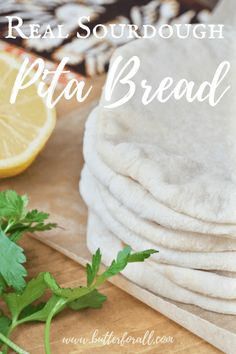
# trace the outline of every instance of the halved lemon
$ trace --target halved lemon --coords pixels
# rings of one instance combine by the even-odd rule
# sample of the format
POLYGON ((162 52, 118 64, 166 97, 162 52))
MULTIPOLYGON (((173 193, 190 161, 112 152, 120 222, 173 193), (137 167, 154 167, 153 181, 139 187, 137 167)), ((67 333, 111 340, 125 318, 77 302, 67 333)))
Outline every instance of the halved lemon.
POLYGON ((47 108, 44 98, 40 97, 37 92, 37 82, 26 89, 20 91, 14 104, 10 104, 10 98, 12 89, 17 75, 21 66, 22 62, 13 56, 0 51, 0 178, 14 176, 24 171, 34 160, 45 145, 55 126, 56 118, 55 110, 47 108))

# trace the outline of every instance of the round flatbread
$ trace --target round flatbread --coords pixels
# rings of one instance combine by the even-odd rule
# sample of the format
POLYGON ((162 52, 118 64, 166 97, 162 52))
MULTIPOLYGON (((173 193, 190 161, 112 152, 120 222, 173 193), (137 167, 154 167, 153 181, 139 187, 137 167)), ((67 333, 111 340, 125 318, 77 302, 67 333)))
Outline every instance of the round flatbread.
MULTIPOLYGON (((197 293, 184 288, 176 284, 157 271, 155 266, 155 270, 150 263, 146 262, 142 263, 129 264, 123 272, 123 275, 133 282, 137 284, 141 287, 153 292, 158 295, 177 301, 198 306, 204 309, 220 313, 235 315, 236 313, 236 300, 227 300, 215 298, 197 293)), ((119 251, 123 248, 124 244, 107 230, 99 218, 92 213, 89 213, 87 236, 87 243, 89 250, 93 253, 100 247, 103 256, 102 260, 105 265, 109 265, 116 256, 119 251)))
POLYGON ((196 219, 187 215, 175 211, 161 203, 156 199, 140 184, 129 178, 116 173, 104 163, 97 151, 96 129, 97 115, 97 108, 91 114, 87 121, 85 133, 83 150, 86 163, 93 174, 111 193, 118 201, 136 214, 138 218, 146 219, 154 222, 173 230, 190 231, 188 232, 207 234, 219 236, 223 236, 227 235, 232 237, 236 237, 236 225, 211 223, 196 219))
POLYGON ((91 197, 90 205, 95 205, 99 202, 103 205, 103 209, 106 209, 110 216, 121 224, 128 230, 141 237, 150 241, 154 244, 172 249, 183 251, 202 252, 236 251, 236 240, 224 237, 217 237, 210 235, 205 235, 194 233, 190 233, 181 231, 177 231, 165 228, 157 224, 137 216, 124 205, 119 202, 92 174, 86 165, 82 173, 81 192, 88 204, 91 197))
MULTIPOLYGON (((152 194, 157 200, 177 212, 191 216, 197 219, 215 223, 227 223, 236 224, 236 119, 236 102, 233 98, 236 94, 236 32, 230 28, 224 27, 224 39, 217 38, 213 40, 208 38, 210 33, 206 33, 206 38, 199 40, 191 36, 183 40, 174 36, 168 39, 139 40, 119 49, 113 57, 111 67, 118 56, 122 56, 124 65, 131 57, 137 55, 140 59, 140 69, 132 79, 136 88, 135 94, 128 102, 119 107, 113 108, 107 108, 107 104, 113 104, 126 94, 128 85, 118 82, 115 86, 110 103, 106 100, 104 95, 100 102, 97 114, 97 149, 103 160, 113 171, 136 181, 152 194), (223 91, 227 91, 215 106, 211 106, 208 99, 201 102, 195 100, 190 103, 184 98, 176 100, 171 93, 177 83, 183 80, 194 81, 194 94, 203 82, 211 83, 220 64, 224 67, 220 77, 222 81, 215 93, 211 92, 217 102, 223 91), (165 103, 160 102, 156 97, 147 105, 142 104, 144 90, 140 83, 144 81, 152 88, 151 93, 155 95, 155 90, 165 77, 172 77, 173 85, 165 92, 164 97, 170 94, 170 99, 165 103), (226 69, 229 62, 231 66, 228 74, 226 69), (194 56, 193 53, 202 53, 194 56)), ((209 94, 206 89, 204 93, 209 94)))
POLYGON ((90 210, 91 210, 99 216, 108 229, 110 231, 117 237, 124 242, 130 245, 131 247, 140 251, 144 249, 158 249, 159 252, 153 256, 153 260, 155 260, 159 263, 163 263, 175 265, 182 267, 197 269, 213 270, 236 271, 236 252, 200 252, 180 251, 155 245, 154 243, 134 233, 125 227, 114 218, 110 214, 103 201, 103 196, 101 196, 99 187, 96 183, 96 180, 89 174, 88 170, 84 169, 80 185, 80 191, 90 210))

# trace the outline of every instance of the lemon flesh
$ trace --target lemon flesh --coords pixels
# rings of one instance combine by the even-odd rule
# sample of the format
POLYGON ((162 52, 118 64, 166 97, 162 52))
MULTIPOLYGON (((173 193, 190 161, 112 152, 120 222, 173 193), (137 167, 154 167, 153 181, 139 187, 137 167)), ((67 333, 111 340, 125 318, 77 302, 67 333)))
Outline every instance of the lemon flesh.
MULTIPOLYGON (((12 89, 22 63, 16 58, 10 55, 0 52, 0 178, 14 176, 24 171, 34 160, 45 145, 55 126, 56 118, 55 110, 47 108, 44 98, 40 97, 37 92, 37 88, 38 82, 25 89, 20 91, 14 104, 10 104, 10 98, 12 89)), ((30 78, 26 78, 27 82, 30 78)))

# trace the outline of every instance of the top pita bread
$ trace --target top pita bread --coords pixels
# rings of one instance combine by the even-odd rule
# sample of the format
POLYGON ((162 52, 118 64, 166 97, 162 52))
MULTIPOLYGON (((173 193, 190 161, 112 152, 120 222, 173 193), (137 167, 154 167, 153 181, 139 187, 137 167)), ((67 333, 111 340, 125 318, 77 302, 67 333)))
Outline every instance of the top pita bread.
MULTIPOLYGON (((97 125, 98 143, 97 148, 103 160, 111 169, 120 174, 131 178, 139 183, 159 201, 175 211, 188 215, 200 220, 219 223, 236 223, 236 104, 233 98, 236 92, 235 83, 236 74, 235 53, 235 32, 231 29, 224 28, 224 39, 206 39, 202 40, 191 38, 183 40, 176 38, 152 40, 139 40, 118 50, 113 58, 113 62, 119 54, 126 60, 137 54, 141 60, 141 68, 133 80, 137 87, 136 93, 130 101, 118 108, 112 109, 103 108, 107 103, 103 97, 99 105, 97 125), (140 87, 141 80, 146 79, 149 84, 156 88, 163 78, 169 76, 173 77, 175 83, 183 78, 195 81, 197 86, 206 80, 211 82, 218 64, 226 60, 231 62, 231 71, 222 84, 221 91, 229 85, 232 87, 216 107, 211 107, 208 102, 200 103, 196 101, 189 103, 183 99, 178 101, 171 99, 166 103, 161 103, 156 100, 146 106, 140 103, 143 91, 140 87)), ((126 89, 123 84, 118 84, 113 92, 112 103, 120 98, 126 89)))
MULTIPOLYGON (((94 110, 91 114, 86 123, 86 128, 84 138, 83 152, 86 163, 93 174, 110 192, 124 207, 126 209, 133 211, 139 220, 146 219, 149 221, 154 222, 174 231, 175 230, 187 231, 195 234, 196 236, 200 234, 208 235, 214 235, 218 238, 221 236, 227 236, 235 237, 236 233, 236 224, 226 224, 212 223, 193 218, 185 214, 179 213, 161 203, 139 184, 130 178, 116 173, 104 163, 97 151, 97 135, 96 131, 97 115, 97 110, 94 110)), ((187 235, 191 237, 190 233, 186 233, 187 235)), ((214 246, 216 245, 217 241, 214 241, 214 246)))

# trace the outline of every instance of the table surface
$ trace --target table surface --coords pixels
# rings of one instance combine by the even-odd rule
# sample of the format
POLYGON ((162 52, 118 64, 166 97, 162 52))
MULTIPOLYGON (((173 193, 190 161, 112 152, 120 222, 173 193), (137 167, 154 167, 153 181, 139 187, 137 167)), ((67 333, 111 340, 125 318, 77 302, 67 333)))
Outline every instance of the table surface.
MULTIPOLYGON (((54 319, 51 332, 52 354, 67 354, 84 353, 88 354, 105 353, 126 353, 135 354, 139 353, 158 354, 188 353, 195 354, 216 354, 221 352, 157 312, 142 303, 109 283, 105 283, 101 291, 109 297, 101 310, 85 310, 78 313, 67 310, 54 319), (154 346, 135 344, 126 345, 122 347, 118 345, 101 346, 100 344, 67 344, 63 343, 63 338, 86 338, 90 340, 95 330, 98 330, 98 335, 101 336, 113 331, 115 336, 121 337, 125 331, 131 336, 136 338, 144 336, 146 331, 154 331, 155 337, 158 336, 174 337, 174 342, 170 344, 158 344, 154 346)), ((54 250, 34 239, 26 235, 24 239, 21 243, 25 249, 28 260, 27 268, 29 272, 29 277, 35 276, 38 272, 45 271, 50 271, 56 278, 60 285, 73 287, 84 283, 85 279, 85 270, 81 266, 54 250)), ((43 354, 43 331, 44 325, 40 323, 33 324, 29 324, 17 329, 12 335, 13 340, 30 353, 35 354, 43 354)))

